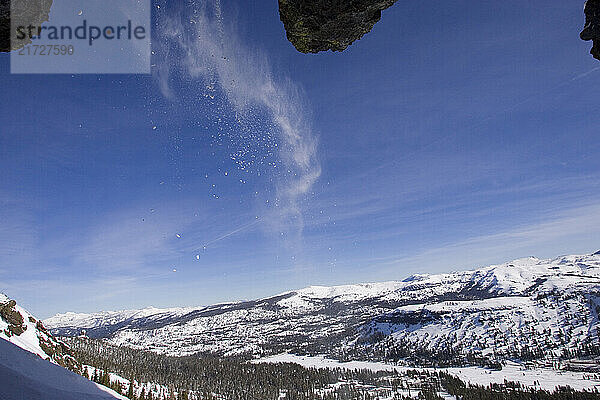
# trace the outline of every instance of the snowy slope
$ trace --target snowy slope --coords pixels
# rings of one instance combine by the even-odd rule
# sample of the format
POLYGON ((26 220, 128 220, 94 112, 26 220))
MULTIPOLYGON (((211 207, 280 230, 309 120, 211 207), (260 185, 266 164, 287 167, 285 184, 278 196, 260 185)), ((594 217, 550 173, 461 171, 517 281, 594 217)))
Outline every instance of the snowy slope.
POLYGON ((36 354, 25 350, 0 338, 0 399, 5 400, 105 400, 126 399, 126 398, 109 389, 94 383, 85 378, 41 358, 36 354))
POLYGON ((482 295, 468 300, 456 299, 402 306, 392 311, 376 317, 363 327, 363 336, 385 336, 382 346, 389 352, 390 348, 419 347, 432 352, 449 352, 467 353, 494 357, 499 356, 526 359, 559 357, 567 350, 577 350, 586 345, 599 345, 600 333, 598 321, 600 306, 600 257, 596 254, 587 256, 568 256, 549 261, 530 258, 481 269, 473 273, 465 292, 482 295))
POLYGON ((125 399, 111 390, 96 384, 70 371, 64 367, 75 369, 80 365, 68 352, 68 347, 62 342, 53 337, 33 315, 3 294, 0 294, 0 400, 7 400, 80 400, 125 399))
POLYGON ((90 337, 106 337, 112 342, 174 355, 208 352, 223 354, 251 353, 256 356, 292 351, 343 357, 357 351, 372 357, 398 357, 403 354, 399 349, 406 345, 433 353, 471 354, 500 357, 548 358, 598 343, 598 312, 600 308, 600 253, 588 255, 560 257, 552 260, 542 260, 532 257, 470 271, 431 275, 421 274, 399 281, 330 287, 314 286, 259 300, 183 309, 154 309, 86 314, 59 314, 45 321, 54 334, 74 335, 85 329, 90 337))
POLYGON ((46 329, 41 321, 37 319, 25 309, 21 307, 5 295, 0 292, 0 338, 8 341, 27 351, 33 353, 42 358, 67 368, 74 370, 78 368, 78 362, 69 354, 67 345, 54 337, 46 329))
MULTIPOLYGON (((16 345, 43 358, 48 358, 49 356, 44 352, 40 346, 40 340, 38 336, 41 332, 36 327, 36 320, 23 308, 15 304, 12 308, 22 317, 23 323, 20 325, 24 327, 24 331, 21 335, 11 334, 8 330, 9 322, 3 318, 0 317, 0 338, 7 340, 16 345)), ((0 304, 7 304, 11 300, 5 295, 0 293, 0 304)))

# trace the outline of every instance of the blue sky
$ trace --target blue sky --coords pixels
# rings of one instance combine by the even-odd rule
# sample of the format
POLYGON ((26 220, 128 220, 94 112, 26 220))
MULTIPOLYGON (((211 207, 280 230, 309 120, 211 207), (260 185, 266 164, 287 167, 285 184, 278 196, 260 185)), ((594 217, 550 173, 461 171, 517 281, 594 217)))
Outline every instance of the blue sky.
POLYGON ((313 284, 333 284, 400 279, 412 274, 465 269, 531 255, 545 257, 600 250, 600 169, 597 102, 600 66, 588 53, 590 45, 577 38, 583 23, 582 5, 575 2, 507 1, 491 5, 480 1, 400 2, 387 10, 373 31, 342 53, 299 54, 286 39, 274 2, 224 2, 219 20, 212 7, 192 9, 162 1, 154 11, 153 75, 9 75, 9 55, 1 55, 0 205, 0 288, 43 318, 58 312, 204 304, 265 296, 313 284))

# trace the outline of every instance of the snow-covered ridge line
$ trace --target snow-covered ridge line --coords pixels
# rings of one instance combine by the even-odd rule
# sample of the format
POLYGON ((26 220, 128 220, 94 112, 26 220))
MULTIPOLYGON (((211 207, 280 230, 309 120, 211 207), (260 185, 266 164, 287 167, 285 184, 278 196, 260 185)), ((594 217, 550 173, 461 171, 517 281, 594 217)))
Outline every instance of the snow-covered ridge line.
MULTIPOLYGON (((322 285, 312 285, 301 289, 287 291, 271 296, 260 298, 253 301, 261 301, 291 295, 310 296, 316 298, 329 298, 347 295, 359 295, 378 294, 403 289, 416 283, 431 284, 438 283, 462 277, 480 278, 479 283, 487 276, 496 273, 503 274, 507 281, 517 281, 522 285, 527 286, 533 276, 555 275, 557 271, 548 269, 548 265, 552 268, 562 265, 567 265, 570 260, 588 259, 600 255, 600 251, 589 255, 570 255, 560 256, 553 259, 539 259, 533 256, 518 259, 502 264, 492 265, 481 268, 462 271, 458 270, 447 273, 434 274, 420 273, 411 275, 402 280, 397 280, 328 286, 322 285), (510 268, 516 268, 511 273, 510 268)), ((57 314, 43 321, 49 327, 57 326, 65 322, 72 322, 88 319, 102 319, 114 317, 123 318, 130 318, 151 316, 159 314, 181 314, 206 309, 207 307, 226 306, 243 303, 246 301, 232 301, 212 304, 208 306, 197 306, 160 308, 149 306, 142 309, 128 309, 109 311, 102 311, 91 313, 81 313, 69 311, 57 314)), ((600 278, 600 267, 596 266, 596 272, 588 276, 600 278)), ((566 273, 575 271, 571 267, 560 272, 566 273)))
POLYGON ((333 355, 337 352, 360 351, 371 356, 387 356, 398 353, 396 347, 414 347, 433 354, 442 352, 476 354, 487 357, 509 356, 514 357, 525 356, 526 349, 536 349, 535 357, 559 356, 565 351, 596 345, 600 304, 600 254, 566 256, 545 260, 529 257, 473 270, 432 275, 418 274, 400 281, 334 286, 313 286, 257 300, 222 304, 196 308, 152 309, 86 314, 59 314, 45 321, 55 334, 62 335, 76 335, 85 329, 89 336, 107 338, 113 343, 175 355, 185 355, 200 352, 223 354, 251 353, 257 355, 294 350, 333 355))

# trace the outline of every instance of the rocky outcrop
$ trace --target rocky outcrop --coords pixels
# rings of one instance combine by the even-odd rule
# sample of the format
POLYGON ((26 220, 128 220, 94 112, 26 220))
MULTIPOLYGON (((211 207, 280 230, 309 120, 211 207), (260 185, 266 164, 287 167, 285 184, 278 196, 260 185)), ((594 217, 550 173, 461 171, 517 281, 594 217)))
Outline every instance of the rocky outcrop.
POLYGON ((27 44, 32 43, 30 39, 15 41, 11 44, 11 20, 15 26, 19 25, 28 26, 28 25, 39 26, 44 22, 48 20, 50 9, 52 4, 52 0, 0 0, 0 52, 7 52, 21 48, 27 44))
POLYGON ((0 340, 4 339, 10 341, 23 348, 70 370, 76 372, 80 372, 81 366, 79 362, 73 357, 69 346, 62 341, 56 338, 46 330, 42 322, 17 305, 16 301, 11 299, 0 293, 0 340))
POLYGON ((580 35, 581 39, 587 41, 593 41, 593 46, 590 52, 596 59, 600 60, 600 0, 587 0, 584 10, 586 19, 584 28, 580 35))
POLYGON ((0 316, 8 325, 4 332, 8 336, 16 335, 18 336, 22 334, 28 328, 24 323, 24 319, 22 315, 15 309, 16 303, 13 299, 5 303, 0 304, 0 316))
POLYGON ((337 51, 342 51, 371 30, 381 17, 381 11, 393 5, 396 0, 279 0, 279 6, 280 18, 284 25, 288 39, 295 47, 299 51, 303 53, 315 53, 328 50, 337 51))

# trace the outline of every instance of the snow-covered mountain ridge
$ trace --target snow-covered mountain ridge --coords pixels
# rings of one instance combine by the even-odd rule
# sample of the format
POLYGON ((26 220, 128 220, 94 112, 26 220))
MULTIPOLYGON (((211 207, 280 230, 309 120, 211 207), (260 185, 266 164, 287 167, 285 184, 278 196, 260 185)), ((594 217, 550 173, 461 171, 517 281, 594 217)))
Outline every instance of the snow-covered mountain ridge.
POLYGON ((420 353, 422 357, 455 358, 466 354, 495 358, 502 357, 537 358, 587 354, 599 346, 598 313, 600 309, 600 252, 591 255, 565 256, 550 260, 542 260, 532 257, 470 271, 431 275, 421 274, 399 281, 327 287, 313 286, 264 299, 191 308, 134 310, 88 314, 61 313, 44 322, 56 335, 76 335, 84 329, 89 336, 108 338, 110 342, 175 355, 209 352, 228 355, 246 353, 256 356, 285 351, 319 353, 344 358, 356 353, 373 358, 406 358, 420 353))

